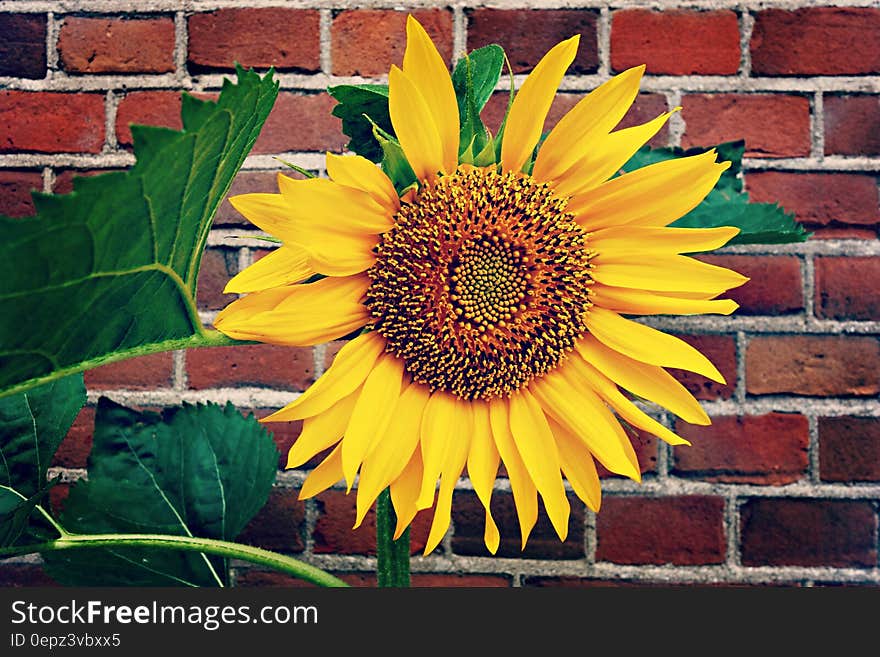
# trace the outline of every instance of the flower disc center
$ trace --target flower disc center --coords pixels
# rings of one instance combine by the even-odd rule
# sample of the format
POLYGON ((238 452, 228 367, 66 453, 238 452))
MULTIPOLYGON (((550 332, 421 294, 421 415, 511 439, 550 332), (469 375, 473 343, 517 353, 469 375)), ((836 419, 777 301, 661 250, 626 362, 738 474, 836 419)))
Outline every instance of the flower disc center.
POLYGON ((386 339, 387 349, 402 359, 413 380, 469 399, 501 397, 522 387, 532 379, 556 367, 585 331, 584 319, 589 306, 591 252, 587 246, 587 235, 565 210, 566 200, 555 197, 549 188, 520 173, 500 174, 493 168, 461 167, 451 175, 443 176, 421 189, 414 202, 402 204, 393 228, 380 237, 375 265, 367 272, 372 281, 365 302, 375 320, 374 328, 386 339))

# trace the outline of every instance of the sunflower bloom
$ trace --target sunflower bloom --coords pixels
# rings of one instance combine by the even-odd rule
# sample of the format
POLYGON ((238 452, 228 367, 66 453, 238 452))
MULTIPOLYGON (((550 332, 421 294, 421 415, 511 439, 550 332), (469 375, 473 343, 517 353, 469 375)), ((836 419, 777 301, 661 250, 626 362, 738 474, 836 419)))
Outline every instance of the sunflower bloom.
POLYGON ((286 345, 313 345, 353 334, 326 373, 298 398, 263 421, 304 420, 303 432, 288 454, 288 467, 297 467, 327 449, 329 454, 305 481, 300 497, 310 497, 343 480, 350 492, 357 478, 357 528, 381 491, 390 486, 399 536, 421 509, 435 508, 425 554, 434 549, 449 527, 454 486, 465 471, 486 510, 485 544, 494 553, 501 537, 488 509, 500 463, 506 468, 519 519, 523 548, 538 516, 538 495, 561 541, 566 539, 570 510, 564 479, 589 508, 599 510, 601 491, 595 461, 615 473, 640 481, 639 464, 622 421, 674 445, 687 443, 633 404, 634 396, 657 403, 688 422, 706 425, 710 420, 695 399, 664 368, 682 368, 723 383, 723 377, 706 357, 679 339, 632 320, 627 315, 732 313, 738 304, 718 296, 748 280, 737 273, 683 255, 720 248, 738 232, 737 228, 685 229, 667 227, 700 203, 729 164, 717 162, 715 152, 659 163, 615 177, 621 166, 664 125, 668 113, 640 126, 614 130, 637 95, 644 66, 625 71, 583 98, 551 131, 532 160, 556 89, 577 51, 577 36, 551 48, 524 82, 509 110, 498 162, 486 167, 459 163, 459 111, 448 69, 421 25, 410 16, 403 65, 389 73, 389 109, 394 131, 419 184, 401 198, 384 172, 363 157, 327 155, 328 179, 294 180, 279 174, 279 194, 245 194, 231 201, 252 223, 283 241, 282 247, 231 279, 225 291, 245 294, 218 314, 214 325, 230 337, 286 345))

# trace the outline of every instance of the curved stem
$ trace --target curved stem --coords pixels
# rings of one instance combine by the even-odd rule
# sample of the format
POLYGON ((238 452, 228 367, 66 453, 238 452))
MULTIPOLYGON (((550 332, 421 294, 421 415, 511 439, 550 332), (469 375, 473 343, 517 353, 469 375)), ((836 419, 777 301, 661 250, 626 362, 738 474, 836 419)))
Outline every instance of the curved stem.
POLYGON ((380 495, 377 501, 376 513, 377 531, 377 582, 379 587, 410 587, 410 531, 408 527, 396 541, 393 537, 396 524, 396 518, 390 496, 390 489, 385 489, 380 495))
POLYGON ((112 547, 168 548, 240 559, 252 563, 269 567, 320 586, 329 587, 348 587, 345 582, 318 568, 284 555, 255 547, 221 540, 171 535, 137 534, 98 534, 86 535, 68 534, 57 539, 39 544, 34 544, 0 549, 0 558, 32 553, 61 550, 112 547))

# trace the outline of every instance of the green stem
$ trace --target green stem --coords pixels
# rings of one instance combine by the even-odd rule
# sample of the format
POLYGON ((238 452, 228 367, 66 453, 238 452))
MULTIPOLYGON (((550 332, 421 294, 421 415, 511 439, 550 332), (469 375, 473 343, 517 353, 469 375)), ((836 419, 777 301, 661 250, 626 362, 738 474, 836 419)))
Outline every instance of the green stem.
POLYGON ((320 586, 329 587, 348 587, 345 582, 318 568, 284 555, 251 546, 220 540, 183 536, 142 534, 96 534, 88 535, 66 534, 54 540, 38 544, 18 546, 0 549, 0 558, 4 558, 24 554, 62 550, 113 547, 162 548, 216 555, 223 557, 240 559, 251 563, 268 567, 320 586))
POLYGON ((410 586, 410 530, 406 529, 399 539, 393 540, 396 522, 396 518, 391 501, 389 489, 385 489, 380 495, 377 502, 377 575, 379 587, 396 587, 401 588, 410 586))

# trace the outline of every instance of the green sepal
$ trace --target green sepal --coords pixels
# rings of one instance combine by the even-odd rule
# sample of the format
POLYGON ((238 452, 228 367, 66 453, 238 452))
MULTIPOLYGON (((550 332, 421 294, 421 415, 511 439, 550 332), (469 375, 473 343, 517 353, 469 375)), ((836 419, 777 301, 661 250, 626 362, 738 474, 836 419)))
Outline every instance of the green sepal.
POLYGON ((480 113, 490 98, 499 80, 504 60, 504 50, 499 46, 493 44, 473 51, 459 60, 452 75, 452 80, 458 104, 461 129, 460 134, 460 162, 475 164, 476 155, 482 153, 491 138, 480 117, 480 113))
POLYGON ((401 146, 396 138, 376 124, 372 124, 374 138, 379 143, 383 153, 381 164, 382 169, 392 182, 399 196, 403 195, 405 190, 417 184, 417 178, 405 155, 401 146))

